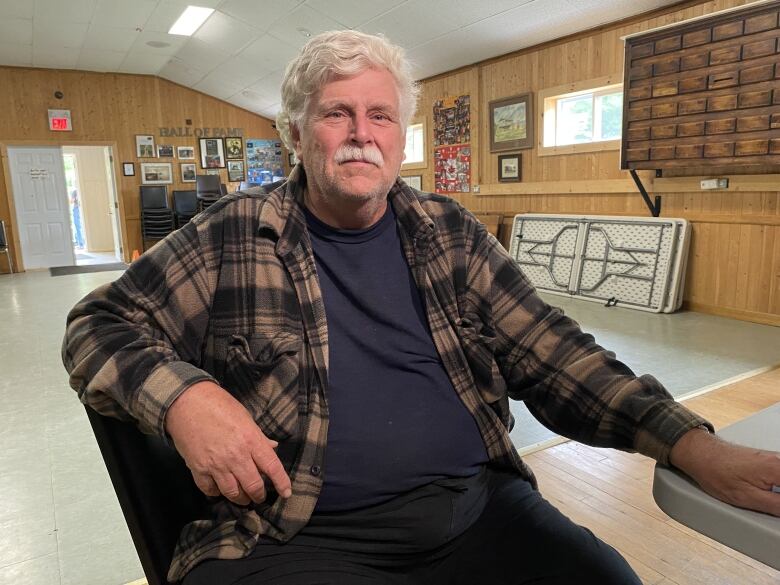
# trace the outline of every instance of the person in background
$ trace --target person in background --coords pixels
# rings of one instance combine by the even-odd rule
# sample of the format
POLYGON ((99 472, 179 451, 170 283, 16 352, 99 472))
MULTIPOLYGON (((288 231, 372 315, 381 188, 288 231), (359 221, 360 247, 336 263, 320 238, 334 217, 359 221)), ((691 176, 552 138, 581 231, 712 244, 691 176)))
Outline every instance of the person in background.
POLYGON ((404 155, 406 125, 414 114, 417 92, 404 51, 381 37, 339 30, 313 37, 286 69, 277 124, 283 141, 300 159, 286 180, 260 194, 239 192, 223 198, 133 263, 120 279, 89 294, 70 312, 62 357, 81 400, 103 414, 135 421, 142 430, 170 440, 190 467, 196 485, 211 498, 211 514, 184 527, 168 577, 186 584, 297 585, 398 585, 639 584, 640 580, 619 553, 557 510, 538 491, 534 477, 511 443, 509 399, 523 400, 536 417, 555 432, 591 445, 635 451, 684 470, 708 492, 732 504, 780 515, 780 494, 771 493, 772 483, 780 483, 780 459, 777 454, 738 447, 716 439, 709 423, 680 404, 651 376, 637 376, 560 311, 544 302, 496 239, 456 200, 411 189, 397 177, 404 155))
POLYGON ((76 248, 80 249, 84 249, 85 245, 85 241, 83 232, 79 193, 77 189, 72 189, 70 196, 70 204, 74 233, 74 243, 76 248))

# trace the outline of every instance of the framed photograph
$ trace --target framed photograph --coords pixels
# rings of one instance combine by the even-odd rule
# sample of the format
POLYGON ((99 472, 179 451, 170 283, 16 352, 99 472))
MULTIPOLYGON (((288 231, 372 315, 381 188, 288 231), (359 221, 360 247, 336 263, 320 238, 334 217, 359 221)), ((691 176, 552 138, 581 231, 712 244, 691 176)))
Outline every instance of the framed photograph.
POLYGON ((182 160, 195 160, 194 147, 188 146, 177 146, 177 157, 182 160))
POLYGON ((181 177, 182 182, 196 182, 196 163, 180 163, 181 177))
POLYGON ((401 178, 411 187, 418 190, 422 190, 422 175, 413 175, 409 176, 405 176, 401 178))
POLYGON ((489 105, 490 131, 490 151, 494 152, 530 148, 534 147, 534 140, 532 106, 532 93, 527 93, 517 96, 491 101, 489 105))
POLYGON ((498 155, 498 180, 501 182, 521 182, 521 154, 516 154, 498 155))
POLYGON ((245 180, 244 167, 244 160, 238 161, 227 161, 228 182, 236 182, 245 180))
POLYGON ((123 165, 123 176, 135 176, 135 172, 134 163, 130 162, 124 162, 123 165))
POLYGON ((200 138, 199 141, 201 164, 201 168, 207 169, 210 168, 225 168, 225 160, 224 144, 222 138, 200 138))
POLYGON ((158 145, 157 149, 158 157, 163 158, 163 157, 168 158, 172 158, 174 155, 174 147, 171 145, 158 145))
POLYGON ((135 135, 136 149, 136 154, 137 158, 152 158, 156 157, 155 150, 154 139, 153 135, 135 135))
POLYGON ((226 158, 229 160, 243 160, 244 156, 243 139, 240 137, 225 137, 225 144, 226 158))
POLYGON ((206 174, 209 175, 220 175, 220 170, 217 168, 208 168, 210 169, 206 169, 206 174))
POLYGON ((172 163, 140 163, 142 184, 152 185, 161 184, 169 184, 173 183, 172 170, 172 163))

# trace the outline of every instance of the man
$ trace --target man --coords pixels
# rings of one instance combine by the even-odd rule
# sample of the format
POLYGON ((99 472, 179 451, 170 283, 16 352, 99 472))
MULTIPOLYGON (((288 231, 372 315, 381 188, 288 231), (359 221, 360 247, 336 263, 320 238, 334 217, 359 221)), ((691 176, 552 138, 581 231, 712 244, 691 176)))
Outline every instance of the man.
POLYGON ((414 192, 398 179, 407 123, 414 113, 416 88, 401 50, 379 38, 347 30, 315 36, 288 67, 282 88, 283 110, 277 121, 282 138, 301 160, 285 183, 266 194, 239 193, 226 197, 140 258, 119 280, 86 296, 70 314, 63 358, 81 399, 102 413, 136 420, 142 430, 169 437, 188 465, 199 488, 213 499, 213 515, 184 528, 169 575, 186 583, 342 584, 640 583, 619 553, 564 517, 538 494, 532 474, 510 444, 508 397, 525 400, 534 415, 556 431, 586 443, 638 451, 684 469, 709 492, 735 504, 780 514, 780 496, 769 491, 780 479, 780 462, 774 454, 733 447, 713 438, 708 423, 675 402, 653 377, 636 377, 560 312, 541 301, 508 255, 473 216, 449 198, 414 192))

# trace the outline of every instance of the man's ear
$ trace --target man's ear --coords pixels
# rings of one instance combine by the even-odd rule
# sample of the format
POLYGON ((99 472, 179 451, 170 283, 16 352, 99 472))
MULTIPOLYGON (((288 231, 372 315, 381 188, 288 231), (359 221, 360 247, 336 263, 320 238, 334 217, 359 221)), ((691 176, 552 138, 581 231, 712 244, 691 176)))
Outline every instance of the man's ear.
POLYGON ((296 157, 299 161, 303 161, 302 154, 302 148, 300 138, 300 131, 297 125, 290 123, 290 131, 291 135, 294 145, 294 150, 296 157))

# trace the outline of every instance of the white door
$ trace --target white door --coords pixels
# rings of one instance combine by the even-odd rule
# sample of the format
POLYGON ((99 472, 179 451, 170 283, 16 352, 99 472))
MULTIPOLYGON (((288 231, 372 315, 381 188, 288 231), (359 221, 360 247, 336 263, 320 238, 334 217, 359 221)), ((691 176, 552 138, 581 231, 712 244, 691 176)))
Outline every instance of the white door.
POLYGON ((106 176, 108 188, 109 202, 109 214, 112 227, 115 257, 119 260, 123 260, 123 253, 121 245, 121 234, 119 230, 118 202, 115 181, 112 150, 111 147, 104 147, 105 157, 106 176))
POLYGON ((59 148, 8 148, 9 163, 11 170, 14 203, 24 265, 26 269, 43 268, 57 266, 75 265, 68 203, 61 152, 59 148))

